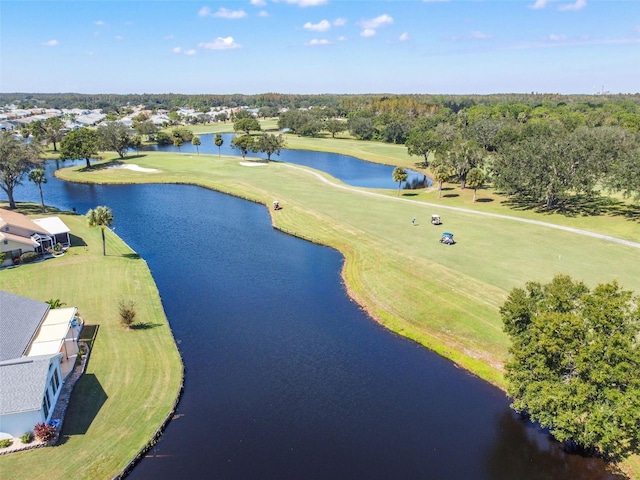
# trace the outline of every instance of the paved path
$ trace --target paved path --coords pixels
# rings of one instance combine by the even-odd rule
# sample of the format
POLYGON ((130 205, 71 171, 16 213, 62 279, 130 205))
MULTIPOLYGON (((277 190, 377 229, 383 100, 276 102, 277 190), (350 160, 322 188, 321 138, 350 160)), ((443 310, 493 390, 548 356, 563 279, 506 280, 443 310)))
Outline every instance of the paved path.
POLYGON ((554 229, 562 230, 577 234, 596 238, 640 249, 640 243, 606 235, 574 228, 541 221, 522 218, 480 211, 463 208, 425 202, 419 202, 415 200, 390 196, 342 184, 335 183, 318 173, 292 164, 282 163, 288 167, 303 171, 315 176, 323 182, 334 187, 362 194, 398 201, 411 203, 420 206, 426 206, 441 210, 451 210, 476 215, 480 215, 512 221, 521 222, 554 229))

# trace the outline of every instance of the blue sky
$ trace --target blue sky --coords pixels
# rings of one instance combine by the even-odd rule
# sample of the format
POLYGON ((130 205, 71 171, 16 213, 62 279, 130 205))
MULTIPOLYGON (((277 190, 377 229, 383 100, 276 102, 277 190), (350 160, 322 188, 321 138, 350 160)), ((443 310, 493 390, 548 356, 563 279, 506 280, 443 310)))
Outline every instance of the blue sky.
POLYGON ((498 93, 592 93, 603 89, 612 93, 640 93, 640 0, 423 1, 419 0, 349 1, 345 0, 115 1, 52 1, 2 0, 0 7, 0 92, 175 93, 377 93, 483 94, 498 93))

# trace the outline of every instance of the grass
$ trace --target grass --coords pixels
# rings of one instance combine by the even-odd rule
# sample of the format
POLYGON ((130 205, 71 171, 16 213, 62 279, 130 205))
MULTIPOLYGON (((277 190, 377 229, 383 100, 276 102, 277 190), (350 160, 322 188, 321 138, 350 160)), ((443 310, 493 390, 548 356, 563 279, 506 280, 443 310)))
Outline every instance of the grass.
POLYGON ((0 289, 43 301, 56 297, 68 305, 76 305, 86 324, 84 336, 95 332, 95 340, 86 373, 77 383, 65 419, 60 444, 54 448, 46 448, 0 456, 0 470, 6 478, 56 479, 80 478, 89 479, 110 478, 118 474, 152 437, 172 408, 181 388, 182 378, 182 362, 162 307, 159 295, 146 263, 112 232, 107 230, 107 257, 102 257, 102 242, 99 228, 89 229, 83 216, 59 214, 74 236, 72 247, 62 257, 3 271, 0 275, 0 289), (144 327, 127 330, 119 325, 118 299, 135 300, 138 315, 135 321, 144 327))
MULTIPOLYGON (((103 168, 112 158, 87 171, 80 166, 57 172, 60 177, 71 181, 107 183, 192 183, 270 205, 276 197, 284 208, 277 212, 269 210, 274 226, 341 250, 345 257, 343 276, 349 293, 381 324, 430 348, 490 382, 504 389, 503 366, 509 341, 502 331, 498 310, 511 289, 522 286, 528 281, 548 282, 556 273, 568 274, 591 285, 616 280, 625 288, 640 293, 640 270, 628 267, 637 263, 638 249, 551 228, 478 215, 474 211, 540 220, 634 240, 640 239, 640 223, 636 217, 609 212, 598 216, 547 214, 531 209, 509 208, 502 197, 489 190, 479 191, 477 204, 471 201, 472 192, 448 186, 440 199, 435 190, 403 191, 399 198, 396 191, 349 189, 321 172, 277 162, 258 168, 243 167, 237 157, 152 152, 127 159, 130 163, 161 170, 152 174, 122 169, 103 168), (459 243, 451 248, 437 242, 443 229, 454 232, 459 243), (431 213, 441 213, 444 224, 437 228, 428 223, 431 213), (466 208, 472 212, 449 210, 449 206, 466 208), (410 222, 413 217, 418 218, 415 226, 410 222)), ((383 163, 413 166, 420 159, 407 157, 405 147, 350 139, 312 139, 288 136, 289 148, 304 148, 337 152, 383 163)), ((639 479, 638 457, 625 462, 625 467, 639 479)), ((633 208, 625 203, 618 208, 633 208)))

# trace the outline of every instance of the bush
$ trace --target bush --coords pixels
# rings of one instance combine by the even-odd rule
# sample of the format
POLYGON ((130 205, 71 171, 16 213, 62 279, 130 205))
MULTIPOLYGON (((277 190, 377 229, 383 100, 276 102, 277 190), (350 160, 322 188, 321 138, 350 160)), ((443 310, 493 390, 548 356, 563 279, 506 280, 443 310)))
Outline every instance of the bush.
POLYGON ((23 444, 27 444, 32 442, 33 440, 33 434, 30 432, 25 432, 20 438, 20 439, 23 444))
POLYGON ((47 442, 51 440, 55 437, 56 433, 56 427, 42 423, 38 423, 34 428, 34 433, 35 437, 39 439, 40 441, 47 442))
POLYGON ((120 320, 121 324, 127 328, 131 326, 135 318, 137 313, 135 309, 136 304, 131 300, 125 302, 124 300, 119 300, 119 310, 120 320))
POLYGON ((20 256, 20 263, 29 263, 34 261, 38 258, 38 254, 35 252, 26 252, 21 255, 20 256))
POLYGON ((7 448, 12 445, 12 440, 10 439, 2 439, 4 440, 0 440, 0 448, 7 448))

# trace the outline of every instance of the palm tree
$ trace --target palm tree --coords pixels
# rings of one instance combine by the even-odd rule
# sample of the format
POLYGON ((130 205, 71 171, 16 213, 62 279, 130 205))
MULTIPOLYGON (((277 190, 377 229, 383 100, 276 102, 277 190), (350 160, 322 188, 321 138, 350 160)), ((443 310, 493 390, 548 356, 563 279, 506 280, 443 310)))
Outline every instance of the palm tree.
POLYGON ((102 230, 103 256, 106 256, 105 228, 110 227, 113 223, 113 214, 110 208, 103 206, 99 206, 94 209, 90 209, 86 214, 90 228, 91 227, 99 226, 102 230))
POLYGON ((392 176, 393 174, 393 179, 394 181, 399 183, 398 192, 398 197, 399 195, 402 182, 406 181, 408 177, 408 173, 407 172, 404 168, 400 167, 396 167, 393 171, 392 176))
POLYGON ((173 145, 178 148, 179 153, 180 155, 180 148, 183 143, 183 140, 179 137, 175 137, 173 140, 173 145))
POLYGON ((201 145, 201 141, 199 136, 195 135, 192 139, 192 145, 196 146, 198 155, 199 155, 199 146, 201 145))
POLYGON ((45 169, 38 168, 31 171, 28 176, 29 180, 38 186, 41 199, 42 207, 44 214, 46 210, 43 198, 42 184, 47 183, 47 180, 45 176, 45 169))
POLYGON ((214 143, 219 149, 219 157, 220 155, 220 151, 221 147, 224 142, 223 138, 222 138, 221 134, 217 133, 214 138, 214 143))

